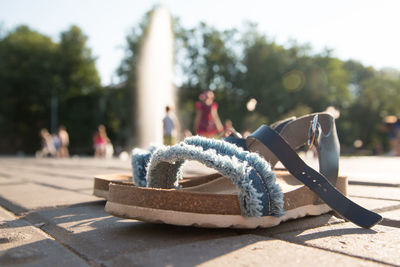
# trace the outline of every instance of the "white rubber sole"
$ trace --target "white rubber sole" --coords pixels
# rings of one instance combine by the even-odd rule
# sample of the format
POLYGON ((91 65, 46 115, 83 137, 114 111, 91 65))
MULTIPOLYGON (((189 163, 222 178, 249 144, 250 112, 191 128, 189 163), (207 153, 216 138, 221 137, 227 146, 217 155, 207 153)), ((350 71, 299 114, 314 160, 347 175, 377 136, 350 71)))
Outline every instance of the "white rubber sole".
POLYGON ((133 206, 116 203, 108 201, 105 207, 105 211, 115 216, 124 218, 135 219, 148 222, 158 223, 162 223, 185 226, 194 226, 210 228, 248 228, 252 229, 257 227, 266 228, 275 226, 286 220, 300 218, 309 215, 319 215, 331 211, 331 209, 327 204, 313 205, 309 205, 286 211, 285 215, 279 217, 269 216, 265 216, 258 218, 246 218, 239 215, 200 214, 200 213, 181 212, 177 211, 156 209, 133 206))

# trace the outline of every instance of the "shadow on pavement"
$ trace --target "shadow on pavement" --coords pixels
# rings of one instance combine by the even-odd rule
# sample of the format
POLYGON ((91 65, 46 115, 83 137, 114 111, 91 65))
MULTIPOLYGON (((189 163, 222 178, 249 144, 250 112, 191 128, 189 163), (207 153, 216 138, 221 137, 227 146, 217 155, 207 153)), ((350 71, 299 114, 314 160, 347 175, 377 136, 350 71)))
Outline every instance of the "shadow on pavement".
POLYGON ((382 225, 392 227, 400 228, 400 222, 399 220, 395 220, 384 218, 383 219, 379 224, 382 225))
MULTIPOLYGON (((35 225, 91 264, 120 265, 143 265, 164 266, 168 265, 179 266, 197 265, 230 253, 260 241, 266 241, 270 240, 280 233, 285 233, 287 239, 296 239, 295 243, 306 245, 306 241, 327 237, 357 234, 364 235, 377 233, 373 230, 358 228, 336 229, 301 235, 304 230, 330 224, 338 224, 344 221, 335 218, 330 214, 314 217, 310 217, 290 221, 269 229, 242 230, 226 229, 210 229, 191 227, 186 227, 148 223, 133 220, 123 219, 111 216, 104 211, 105 200, 71 205, 28 212, 24 211, 23 219, 35 225)), ((383 220, 382 225, 391 224, 392 220, 383 220)), ((14 205, 11 209, 23 209, 14 205)), ((7 261, 8 258, 1 259, 7 261)))

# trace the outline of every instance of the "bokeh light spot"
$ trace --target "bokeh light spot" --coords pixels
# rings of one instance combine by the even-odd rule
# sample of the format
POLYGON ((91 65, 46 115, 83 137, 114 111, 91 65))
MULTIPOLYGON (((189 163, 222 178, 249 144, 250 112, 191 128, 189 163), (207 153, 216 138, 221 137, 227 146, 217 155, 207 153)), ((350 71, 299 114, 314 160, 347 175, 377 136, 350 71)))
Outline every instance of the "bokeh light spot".
POLYGON ((257 100, 253 98, 251 99, 247 102, 246 106, 249 111, 254 111, 256 107, 257 103, 257 100))
POLYGON ((360 149, 363 145, 363 144, 362 140, 358 139, 354 141, 353 146, 358 149, 359 147, 360 149))
POLYGON ((284 87, 288 90, 291 91, 295 91, 299 90, 303 88, 305 83, 305 78, 304 74, 300 71, 296 70, 293 70, 284 75, 282 82, 284 87))

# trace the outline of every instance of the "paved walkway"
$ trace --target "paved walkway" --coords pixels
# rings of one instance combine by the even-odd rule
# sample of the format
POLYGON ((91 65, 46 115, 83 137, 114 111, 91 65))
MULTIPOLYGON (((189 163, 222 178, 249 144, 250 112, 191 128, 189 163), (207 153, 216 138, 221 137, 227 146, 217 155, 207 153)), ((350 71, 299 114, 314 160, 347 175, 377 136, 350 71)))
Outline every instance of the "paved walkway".
MULTIPOLYGON (((400 266, 400 158, 370 157, 341 158, 341 173, 350 177, 349 195, 354 201, 381 214, 386 219, 372 229, 363 229, 337 218, 330 214, 290 221, 269 229, 244 230, 222 229, 206 229, 153 224, 113 217, 104 212, 105 201, 92 196, 93 176, 97 174, 118 173, 130 173, 130 163, 117 160, 98 160, 86 158, 64 160, 0 157, 0 266, 133 266, 191 266, 195 265, 210 266, 265 265, 280 266, 316 265, 323 266, 372 266, 379 265, 400 266)), ((204 168, 192 165, 189 172, 203 172, 204 168)))

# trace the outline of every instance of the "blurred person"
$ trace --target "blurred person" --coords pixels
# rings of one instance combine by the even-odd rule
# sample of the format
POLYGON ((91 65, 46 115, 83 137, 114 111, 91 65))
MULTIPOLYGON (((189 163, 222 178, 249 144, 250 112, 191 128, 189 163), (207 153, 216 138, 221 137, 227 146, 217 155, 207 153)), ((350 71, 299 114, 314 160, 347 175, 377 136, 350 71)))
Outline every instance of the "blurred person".
POLYGON ((245 130, 242 134, 242 136, 245 140, 251 133, 251 131, 250 130, 245 130))
POLYGON ((163 141, 164 145, 174 145, 176 141, 176 136, 178 125, 178 121, 175 115, 172 111, 170 106, 166 106, 165 110, 166 114, 162 121, 163 125, 163 141))
POLYGON ((68 148, 69 144, 69 136, 67 131, 66 130, 65 126, 61 125, 58 130, 58 136, 60 141, 60 145, 58 151, 58 156, 62 158, 65 157, 69 157, 69 152, 68 148))
POLYGON ((396 116, 392 115, 384 118, 384 122, 382 127, 380 128, 383 130, 389 133, 389 138, 390 150, 389 155, 394 156, 400 156, 399 140, 400 136, 400 119, 396 116))
POLYGON ((108 139, 105 149, 105 158, 107 159, 111 159, 113 157, 114 153, 114 148, 110 140, 108 139))
POLYGON ((46 128, 42 128, 39 134, 41 138, 41 150, 36 153, 37 156, 40 157, 45 157, 50 156, 54 157, 56 154, 56 150, 54 145, 52 136, 50 134, 46 128))
POLYGON ((56 152, 55 152, 57 157, 59 157, 59 151, 61 143, 60 139, 58 135, 59 134, 52 134, 51 136, 54 147, 56 152))
POLYGON ((196 110, 196 114, 194 122, 194 132, 195 134, 211 138, 216 136, 217 133, 221 133, 223 131, 223 127, 218 114, 218 104, 214 100, 214 93, 211 91, 205 91, 204 93, 200 94, 199 99, 201 101, 197 101, 195 105, 196 110))
POLYGON ((111 144, 111 143, 107 135, 105 126, 101 124, 102 125, 99 125, 97 130, 93 138, 94 150, 95 150, 94 157, 105 158, 106 156, 106 154, 107 144, 111 144))
POLYGON ((184 129, 181 133, 181 139, 185 139, 185 138, 193 136, 192 132, 188 129, 184 129))
POLYGON ((241 136, 240 133, 237 132, 233 126, 233 124, 231 120, 230 119, 226 119, 228 120, 225 120, 224 125, 224 129, 222 137, 227 137, 231 135, 232 133, 237 136, 241 136))

